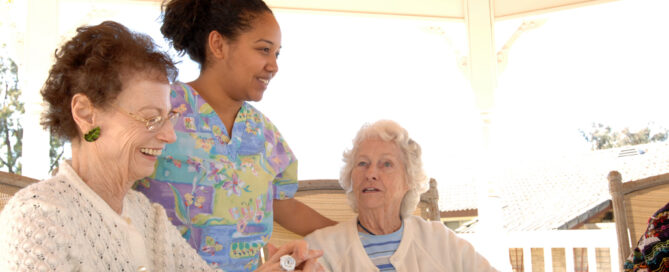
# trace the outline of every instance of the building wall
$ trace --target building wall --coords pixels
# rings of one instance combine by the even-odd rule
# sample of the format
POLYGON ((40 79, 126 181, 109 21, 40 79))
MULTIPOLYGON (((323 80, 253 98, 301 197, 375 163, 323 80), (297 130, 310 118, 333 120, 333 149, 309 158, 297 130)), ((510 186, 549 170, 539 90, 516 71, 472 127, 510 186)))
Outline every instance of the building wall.
POLYGON ((598 272, 608 272, 612 270, 611 263, 611 253, 609 248, 596 248, 597 269, 595 270, 598 272))
MULTIPOLYGON (((600 272, 611 272, 611 257, 609 248, 597 248, 596 253, 597 265, 596 269, 587 267, 587 250, 584 248, 574 248, 574 267, 575 272, 593 271, 600 272)), ((572 272, 570 271, 566 271, 566 256, 564 248, 552 248, 551 253, 553 259, 552 261, 553 272, 572 272)), ((541 272, 545 271, 544 266, 544 254, 542 248, 531 248, 532 257, 532 272, 541 272)), ((516 256, 511 258, 512 264, 515 259, 523 260, 522 252, 515 252, 516 256)), ((518 268, 514 267, 514 272, 522 271, 522 266, 518 268)), ((510 253, 516 249, 510 249, 510 253)))
POLYGON ((535 272, 544 272, 544 261, 543 248, 532 248, 531 251, 532 257, 531 255, 532 261, 532 271, 535 272))

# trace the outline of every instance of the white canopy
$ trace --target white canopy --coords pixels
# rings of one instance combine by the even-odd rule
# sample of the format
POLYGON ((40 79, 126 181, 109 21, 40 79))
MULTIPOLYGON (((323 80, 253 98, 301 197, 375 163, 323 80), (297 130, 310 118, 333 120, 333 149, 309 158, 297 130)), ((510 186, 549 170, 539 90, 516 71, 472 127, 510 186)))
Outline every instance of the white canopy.
POLYGON ((376 14, 397 15, 440 18, 458 20, 465 20, 468 13, 467 9, 474 5, 484 4, 490 6, 489 13, 494 15, 495 20, 524 16, 553 11, 612 1, 613 0, 543 0, 539 1, 521 0, 492 0, 484 1, 456 0, 406 0, 402 1, 372 0, 269 0, 265 1, 273 8, 319 11, 327 11, 376 14))

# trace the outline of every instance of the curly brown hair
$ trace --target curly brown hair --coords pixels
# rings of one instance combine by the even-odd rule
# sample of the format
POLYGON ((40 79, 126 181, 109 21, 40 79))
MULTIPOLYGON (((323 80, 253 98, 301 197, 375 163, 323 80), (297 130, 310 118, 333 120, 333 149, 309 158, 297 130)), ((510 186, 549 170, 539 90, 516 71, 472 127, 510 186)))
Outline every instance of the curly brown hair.
POLYGON ((47 129, 55 136, 69 140, 75 139, 80 133, 71 113, 71 99, 76 93, 81 93, 87 96, 95 107, 105 108, 116 98, 123 88, 124 76, 130 76, 140 74, 160 81, 173 82, 177 74, 177 70, 173 61, 168 55, 160 51, 149 36, 131 31, 121 24, 111 21, 105 21, 98 25, 78 27, 76 35, 55 52, 55 63, 51 68, 47 79, 41 91, 44 101, 49 105, 42 117, 41 125, 47 129))

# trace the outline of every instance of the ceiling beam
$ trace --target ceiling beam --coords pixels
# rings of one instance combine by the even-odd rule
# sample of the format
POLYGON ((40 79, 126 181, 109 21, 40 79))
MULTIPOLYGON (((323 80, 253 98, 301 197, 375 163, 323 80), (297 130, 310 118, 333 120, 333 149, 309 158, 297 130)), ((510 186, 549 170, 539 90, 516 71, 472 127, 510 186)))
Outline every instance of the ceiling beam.
POLYGON ((531 16, 564 10, 571 9, 616 1, 618 0, 547 0, 537 1, 515 0, 496 0, 494 6, 495 20, 503 20, 531 16))
POLYGON ((351 13, 360 13, 378 15, 387 15, 438 18, 452 20, 463 20, 464 16, 463 11, 463 1, 425 0, 396 0, 392 1, 386 0, 264 0, 272 9, 302 10, 309 11, 340 12, 351 13))
MULTIPOLYGON (((273 9, 327 12, 381 15, 423 17, 427 18, 453 20, 464 20, 464 6, 465 0, 263 0, 273 9)), ((551 12, 610 2, 618 0, 543 0, 539 1, 529 0, 496 0, 491 7, 495 20, 502 20, 535 15, 551 12)), ((125 0, 130 1, 151 2, 162 3, 164 0, 125 0)), ((100 1, 121 1, 119 0, 96 0, 100 1)))

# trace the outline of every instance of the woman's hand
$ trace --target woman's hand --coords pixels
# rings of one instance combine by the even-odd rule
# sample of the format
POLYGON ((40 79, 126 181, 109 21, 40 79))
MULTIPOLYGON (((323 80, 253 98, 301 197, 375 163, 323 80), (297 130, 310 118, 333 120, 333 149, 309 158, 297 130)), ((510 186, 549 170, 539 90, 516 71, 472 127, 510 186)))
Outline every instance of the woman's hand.
POLYGON ((318 258, 322 256, 323 252, 320 250, 308 250, 308 244, 303 240, 296 240, 277 248, 271 244, 268 244, 269 257, 265 263, 255 271, 257 272, 276 271, 286 271, 281 267, 280 262, 281 256, 288 255, 292 256, 295 260, 296 264, 295 271, 325 271, 318 262, 318 258))

